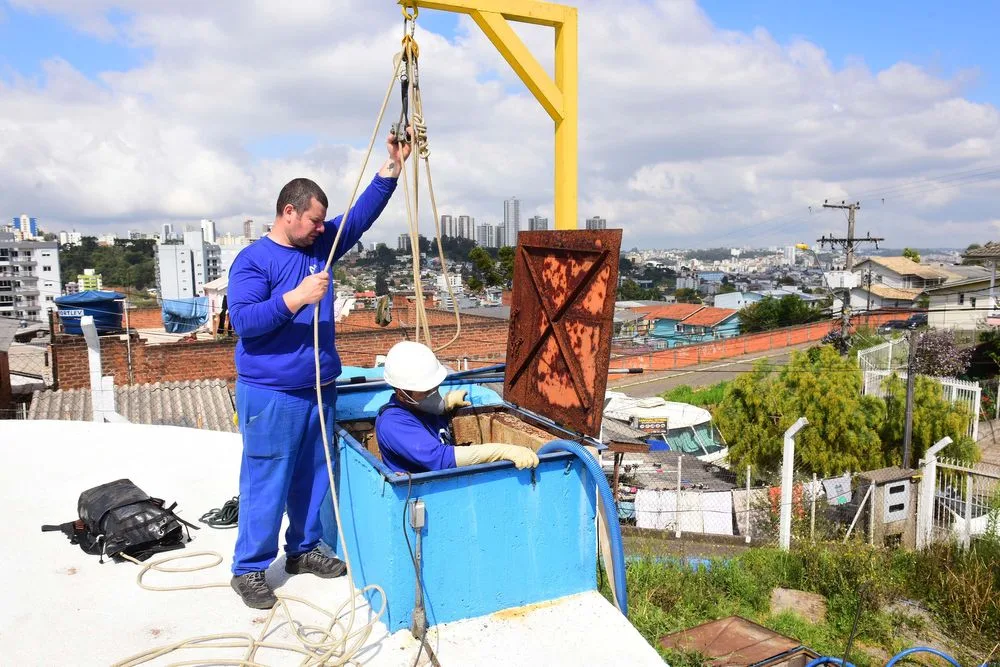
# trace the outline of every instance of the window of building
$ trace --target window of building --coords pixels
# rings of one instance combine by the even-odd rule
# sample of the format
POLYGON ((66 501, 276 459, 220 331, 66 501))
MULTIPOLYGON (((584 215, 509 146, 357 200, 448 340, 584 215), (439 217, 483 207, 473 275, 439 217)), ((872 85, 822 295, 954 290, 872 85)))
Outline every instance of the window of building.
POLYGON ((958 296, 958 302, 959 306, 964 304, 965 296, 963 293, 959 293, 958 296))
POLYGON ((52 268, 51 266, 42 266, 43 272, 51 272, 52 268))
POLYGON ((973 308, 977 307, 976 306, 976 301, 977 301, 976 297, 970 297, 970 306, 973 308))
POLYGON ((54 298, 51 296, 46 296, 45 298, 46 302, 48 302, 50 303, 54 301, 54 298))

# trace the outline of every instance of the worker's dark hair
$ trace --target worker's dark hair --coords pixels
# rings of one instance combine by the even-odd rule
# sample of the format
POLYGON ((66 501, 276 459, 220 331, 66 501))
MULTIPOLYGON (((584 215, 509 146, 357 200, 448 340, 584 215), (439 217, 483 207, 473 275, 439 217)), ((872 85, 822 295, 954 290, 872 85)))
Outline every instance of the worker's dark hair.
POLYGON ((322 189, 312 180, 305 178, 296 178, 285 185, 281 190, 278 197, 276 207, 276 215, 280 216, 286 205, 291 204, 296 211, 301 214, 308 210, 314 197, 324 208, 328 208, 328 198, 322 189))

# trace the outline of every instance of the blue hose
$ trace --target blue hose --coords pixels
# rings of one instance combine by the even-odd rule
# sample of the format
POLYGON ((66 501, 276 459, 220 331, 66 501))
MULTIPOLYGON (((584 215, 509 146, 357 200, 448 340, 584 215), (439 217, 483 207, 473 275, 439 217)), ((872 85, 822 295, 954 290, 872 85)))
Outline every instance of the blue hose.
MULTIPOLYGON (((936 649, 925 647, 913 647, 896 654, 884 667, 891 667, 904 658, 915 653, 930 653, 939 657, 947 661, 955 667, 960 667, 959 663, 952 657, 936 649)), ((805 667, 815 667, 826 664, 844 665, 844 667, 853 667, 852 663, 845 663, 839 658, 826 656, 814 659, 805 665, 805 667)))
POLYGON ((575 442, 564 440, 553 440, 545 444, 537 451, 538 455, 563 451, 575 454, 586 467, 597 488, 607 518, 606 522, 610 536, 613 566, 615 577, 615 594, 621 613, 627 617, 627 591, 625 581, 625 565, 624 552, 616 505, 605 475, 596 459, 583 447, 575 442))
POLYGON ((905 650, 897 654, 887 663, 885 667, 891 667, 907 656, 916 653, 929 653, 937 656, 945 660, 955 667, 961 667, 955 659, 939 650, 928 647, 914 647, 905 650))

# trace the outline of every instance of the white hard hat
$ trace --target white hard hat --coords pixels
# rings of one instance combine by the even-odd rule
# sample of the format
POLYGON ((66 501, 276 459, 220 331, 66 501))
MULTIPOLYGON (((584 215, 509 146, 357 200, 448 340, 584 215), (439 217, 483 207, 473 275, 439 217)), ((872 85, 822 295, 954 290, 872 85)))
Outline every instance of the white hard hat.
POLYGON ((439 386, 448 374, 447 369, 440 363, 431 349, 420 343, 409 341, 401 341, 393 346, 386 355, 383 376, 386 383, 392 387, 406 391, 424 392, 439 386))

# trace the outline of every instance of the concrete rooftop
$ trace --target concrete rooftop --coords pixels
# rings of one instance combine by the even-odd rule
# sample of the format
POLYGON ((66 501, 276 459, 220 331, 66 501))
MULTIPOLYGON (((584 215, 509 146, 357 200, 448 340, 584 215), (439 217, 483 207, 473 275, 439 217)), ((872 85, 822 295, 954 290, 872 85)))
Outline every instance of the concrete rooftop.
MULTIPOLYGON (((235 531, 201 528, 184 550, 165 555, 217 550, 224 562, 214 568, 188 574, 150 573, 146 583, 165 586, 218 582, 222 588, 154 593, 140 588, 135 580, 140 568, 130 563, 98 562, 98 557, 85 554, 60 533, 41 533, 40 525, 75 520, 80 491, 126 476, 151 495, 178 502, 178 514, 191 522, 236 494, 241 445, 239 435, 180 427, 82 422, 0 420, 0 440, 7 446, 0 481, 9 523, 0 540, 0 563, 8 589, 0 616, 0 640, 6 665, 108 665, 141 652, 200 635, 230 632, 257 634, 267 613, 245 608, 228 586, 235 531)), ((428 635, 442 665, 663 665, 657 653, 616 609, 595 591, 433 628, 428 635)), ((349 596, 347 579, 322 580, 307 575, 287 578, 281 556, 267 574, 278 592, 302 597, 333 611, 349 596)), ((388 636, 384 625, 377 624, 356 661, 365 665, 412 665, 419 645, 405 630, 388 636)), ((236 648, 201 652, 186 651, 149 664, 165 664, 211 656, 237 658, 243 653, 236 648)), ((300 663, 303 656, 262 651, 256 660, 273 665, 300 663)), ((280 625, 269 639, 281 643, 295 642, 288 626, 280 625)), ((305 622, 317 622, 316 614, 298 605, 292 611, 305 622)), ((366 620, 371 610, 362 606, 357 615, 366 620)))

